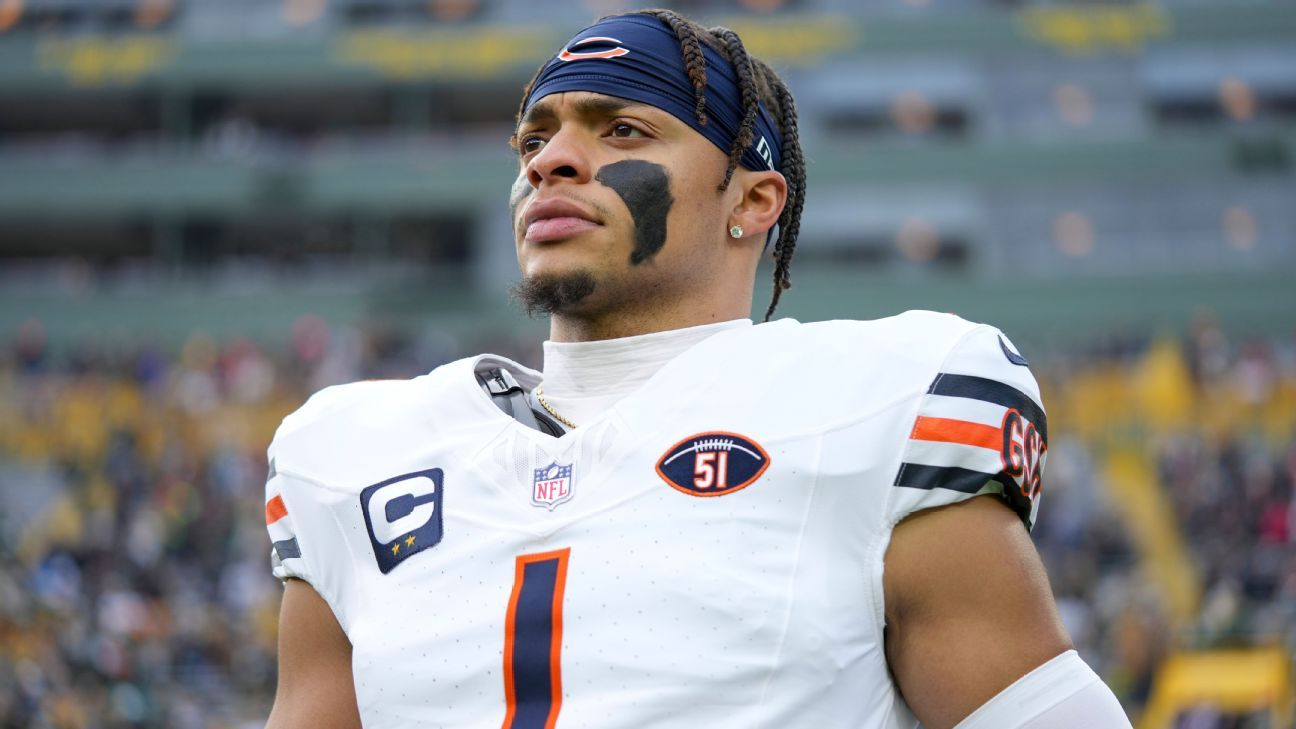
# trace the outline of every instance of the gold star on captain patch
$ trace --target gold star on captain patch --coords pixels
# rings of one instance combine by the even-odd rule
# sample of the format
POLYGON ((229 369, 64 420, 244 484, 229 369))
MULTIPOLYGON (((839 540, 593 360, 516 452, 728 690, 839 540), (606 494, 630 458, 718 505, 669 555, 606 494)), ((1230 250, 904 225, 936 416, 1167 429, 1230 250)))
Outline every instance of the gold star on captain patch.
POLYGON ((393 543, 391 552, 392 551, 393 555, 398 554, 400 547, 400 546, 399 542, 398 542, 394 544, 393 543))
POLYGON ((415 541, 415 535, 411 534, 406 538, 405 543, 406 547, 411 547, 415 541))

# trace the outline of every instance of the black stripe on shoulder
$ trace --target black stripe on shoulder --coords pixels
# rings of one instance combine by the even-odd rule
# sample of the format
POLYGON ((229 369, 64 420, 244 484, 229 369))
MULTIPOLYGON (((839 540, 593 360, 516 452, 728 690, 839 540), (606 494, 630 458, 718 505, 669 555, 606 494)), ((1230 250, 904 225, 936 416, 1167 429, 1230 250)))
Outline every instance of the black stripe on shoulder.
POLYGON ((277 541, 273 543, 273 548, 280 560, 284 560, 292 558, 301 558, 301 552, 296 537, 286 540, 277 541))
POLYGON ((1011 386, 996 380, 970 375, 939 373, 928 390, 929 394, 975 399, 1015 409, 1034 425, 1037 431, 1047 444, 1047 430, 1046 417, 1043 411, 1030 396, 1011 386))
POLYGON ((956 467, 945 467, 911 463, 902 463, 894 485, 927 490, 941 488, 968 494, 977 494, 991 481, 998 482, 1005 487, 1001 499, 1020 517, 1029 532, 1033 525, 1031 520, 1032 504, 1029 499, 1021 495, 1019 487, 1010 477, 1002 473, 993 474, 956 467))
POLYGON ((894 485, 927 490, 941 488, 972 494, 979 492, 988 481, 995 480, 996 474, 989 473, 951 466, 947 467, 926 465, 913 463, 902 463, 894 485))

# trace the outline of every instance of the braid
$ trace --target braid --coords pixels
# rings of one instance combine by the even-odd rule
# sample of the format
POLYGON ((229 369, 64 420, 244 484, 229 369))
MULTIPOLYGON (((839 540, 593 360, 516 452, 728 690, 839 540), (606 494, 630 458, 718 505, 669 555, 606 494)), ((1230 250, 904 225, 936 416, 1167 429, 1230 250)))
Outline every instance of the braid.
POLYGON ((788 197, 778 223, 779 235, 774 247, 773 256, 775 260, 774 285, 770 303, 765 316, 765 322, 771 318, 781 297, 782 291, 791 287, 790 266, 798 236, 806 189, 806 179, 804 159, 799 137, 799 130, 794 100, 786 85, 767 67, 761 62, 761 69, 771 86, 778 103, 779 125, 783 137, 782 146, 783 157, 780 171, 788 183, 788 197))
POLYGON ((728 162, 723 182, 717 188, 722 192, 726 190, 745 150, 753 141, 755 134, 755 123, 760 103, 752 60, 739 36, 728 28, 716 27, 709 31, 723 43, 737 75, 744 114, 740 127, 729 152, 728 162))
POLYGON ((772 317, 783 291, 791 287, 790 266, 798 236, 806 188, 806 177, 794 99, 786 85, 770 67, 749 55, 737 34, 726 28, 713 28, 710 32, 722 45, 722 50, 734 66, 742 99, 744 117, 731 149, 724 180, 719 189, 726 190, 743 153, 755 137, 755 123, 761 101, 775 114, 782 137, 782 160, 779 172, 784 176, 788 188, 786 201, 778 222, 779 233, 772 250, 775 263, 773 292, 764 318, 766 322, 772 317))
POLYGON ((675 33, 680 43, 682 56, 686 71, 694 89, 696 117, 700 125, 705 126, 708 121, 705 111, 705 91, 707 84, 705 57, 701 48, 696 25, 670 10, 655 9, 643 11, 643 13, 657 18, 667 24, 675 33))

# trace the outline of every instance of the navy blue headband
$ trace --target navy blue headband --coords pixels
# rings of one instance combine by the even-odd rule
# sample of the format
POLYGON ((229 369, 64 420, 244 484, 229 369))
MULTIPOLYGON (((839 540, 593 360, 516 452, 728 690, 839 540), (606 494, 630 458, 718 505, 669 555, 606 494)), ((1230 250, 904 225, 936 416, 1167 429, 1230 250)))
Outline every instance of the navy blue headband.
MULTIPOLYGON (((657 18, 646 14, 631 14, 607 18, 579 32, 563 49, 546 63, 523 106, 525 110, 547 95, 570 91, 594 92, 654 106, 672 114, 707 138, 727 155, 740 128, 743 116, 740 90, 732 65, 720 54, 701 41, 706 64, 706 125, 700 125, 696 117, 694 89, 686 71, 676 33, 657 18)), ((756 117, 754 141, 742 154, 740 164, 750 170, 779 170, 781 162, 781 136, 763 102, 756 117)))

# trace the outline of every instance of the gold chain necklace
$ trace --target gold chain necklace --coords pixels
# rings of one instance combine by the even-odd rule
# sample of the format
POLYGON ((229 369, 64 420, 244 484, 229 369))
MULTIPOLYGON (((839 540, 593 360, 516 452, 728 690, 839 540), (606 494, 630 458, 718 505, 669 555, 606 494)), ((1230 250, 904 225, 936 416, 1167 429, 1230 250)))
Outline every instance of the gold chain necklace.
POLYGON ((543 389, 542 383, 535 388, 534 393, 538 402, 548 413, 565 426, 571 429, 577 429, 577 425, 561 415, 552 407, 544 397, 542 393, 543 389))

